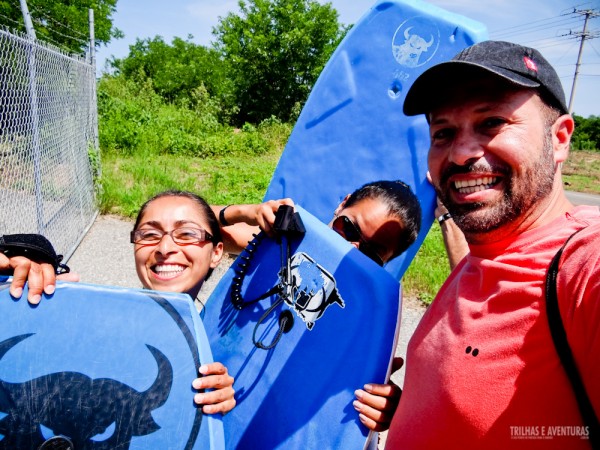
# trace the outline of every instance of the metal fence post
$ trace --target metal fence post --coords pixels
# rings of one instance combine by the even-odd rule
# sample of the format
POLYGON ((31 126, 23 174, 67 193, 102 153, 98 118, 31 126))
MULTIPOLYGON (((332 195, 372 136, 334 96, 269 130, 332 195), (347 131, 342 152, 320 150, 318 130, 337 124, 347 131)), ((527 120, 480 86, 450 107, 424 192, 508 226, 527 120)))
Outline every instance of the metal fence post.
POLYGON ((98 179, 101 175, 99 140, 97 105, 97 93, 96 70, 95 44, 94 15, 94 10, 90 8, 89 11, 90 44, 90 63, 92 67, 93 76, 91 78, 91 91, 93 99, 93 105, 97 107, 93 111, 93 119, 94 145, 98 158, 98 179))
POLYGON ((32 138, 33 155, 34 171, 34 180, 36 204, 37 230, 38 234, 45 234, 45 227, 43 217, 42 180, 41 175, 41 156, 39 133, 39 118, 37 96, 36 71, 35 58, 35 44, 36 36, 26 2, 26 0, 20 0, 21 9, 23 15, 29 42, 28 53, 29 91, 32 120, 32 128, 31 132, 32 138))

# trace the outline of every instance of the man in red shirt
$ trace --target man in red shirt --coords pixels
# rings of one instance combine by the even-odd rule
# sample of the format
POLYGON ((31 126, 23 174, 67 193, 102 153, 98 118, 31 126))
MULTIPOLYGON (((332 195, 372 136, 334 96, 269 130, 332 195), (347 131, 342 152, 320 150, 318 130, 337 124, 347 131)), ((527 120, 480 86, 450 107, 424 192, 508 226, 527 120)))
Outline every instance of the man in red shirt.
POLYGON ((546 311, 545 277, 552 258, 572 234, 581 229, 568 243, 560 260, 557 283, 559 310, 579 374, 597 416, 600 410, 600 213, 597 207, 573 206, 565 197, 560 164, 567 159, 574 122, 566 107, 564 93, 556 72, 538 51, 508 42, 485 41, 460 52, 453 60, 428 69, 415 82, 407 94, 403 111, 408 115, 425 114, 430 126, 429 168, 435 189, 469 242, 470 252, 456 267, 425 314, 408 346, 404 389, 387 437, 386 448, 398 449, 471 448, 589 448, 590 440, 570 382, 551 338, 546 311))

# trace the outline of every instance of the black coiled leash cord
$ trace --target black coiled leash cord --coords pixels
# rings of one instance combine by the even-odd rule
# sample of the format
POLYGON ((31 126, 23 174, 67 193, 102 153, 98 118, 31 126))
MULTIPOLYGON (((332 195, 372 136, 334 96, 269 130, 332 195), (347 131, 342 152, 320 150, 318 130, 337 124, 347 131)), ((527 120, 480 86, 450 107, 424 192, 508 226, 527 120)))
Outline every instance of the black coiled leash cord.
POLYGON ((283 335, 291 330, 294 320, 292 312, 288 309, 281 312, 278 321, 279 328, 271 343, 267 344, 256 338, 258 328, 276 308, 287 299, 289 304, 293 304, 293 282, 291 278, 291 249, 290 240, 304 235, 305 229, 299 215, 293 211, 292 207, 283 204, 278 209, 273 227, 280 247, 280 255, 281 267, 278 275, 279 281, 275 286, 255 299, 248 301, 244 300, 242 293, 242 286, 258 246, 267 237, 263 230, 251 240, 238 259, 235 269, 235 276, 232 283, 230 299, 232 304, 236 309, 241 310, 266 298, 277 295, 277 299, 264 313, 256 323, 253 333, 253 343, 257 348, 269 350, 275 347, 283 335))

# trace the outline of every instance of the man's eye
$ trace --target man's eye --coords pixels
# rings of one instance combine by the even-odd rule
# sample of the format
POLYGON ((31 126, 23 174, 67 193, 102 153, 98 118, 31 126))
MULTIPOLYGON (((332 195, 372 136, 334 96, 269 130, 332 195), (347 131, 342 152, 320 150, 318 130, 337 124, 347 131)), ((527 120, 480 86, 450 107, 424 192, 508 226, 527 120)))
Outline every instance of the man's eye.
POLYGON ((504 124, 505 120, 501 118, 497 117, 492 117, 494 118, 489 118, 483 121, 483 126, 486 128, 495 128, 500 126, 504 124))
POLYGON ((447 129, 440 129, 433 132, 431 136, 432 141, 436 141, 448 139, 452 137, 453 133, 451 129, 445 128, 447 129))

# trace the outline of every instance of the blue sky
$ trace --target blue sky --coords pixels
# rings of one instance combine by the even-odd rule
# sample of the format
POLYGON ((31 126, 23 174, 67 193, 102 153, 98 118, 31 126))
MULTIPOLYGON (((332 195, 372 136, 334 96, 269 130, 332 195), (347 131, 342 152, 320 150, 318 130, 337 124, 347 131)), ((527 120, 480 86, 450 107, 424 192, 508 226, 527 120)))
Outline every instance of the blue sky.
MULTIPOLYGON (((583 28, 583 16, 568 14, 575 8, 579 10, 595 9, 600 13, 600 0, 430 0, 429 2, 452 12, 466 16, 486 25, 491 38, 511 41, 538 48, 555 67, 561 78, 568 103, 570 96, 579 49, 579 41, 573 35, 567 36, 570 32, 581 32, 583 28)), ((193 41, 199 44, 208 45, 212 39, 211 29, 218 23, 219 17, 238 10, 238 0, 118 0, 114 24, 125 33, 125 37, 97 50, 97 69, 102 70, 105 62, 110 56, 123 57, 127 55, 129 47, 138 38, 146 38, 160 35, 169 43, 173 37, 187 38, 189 34, 193 35, 193 41)), ((574 112, 585 117, 592 115, 600 116, 600 18, 589 20, 587 32, 595 31, 599 38, 586 40, 574 100, 574 112)), ((377 2, 373 0, 331 0, 330 2, 340 15, 340 21, 347 24, 356 22, 377 2)))

